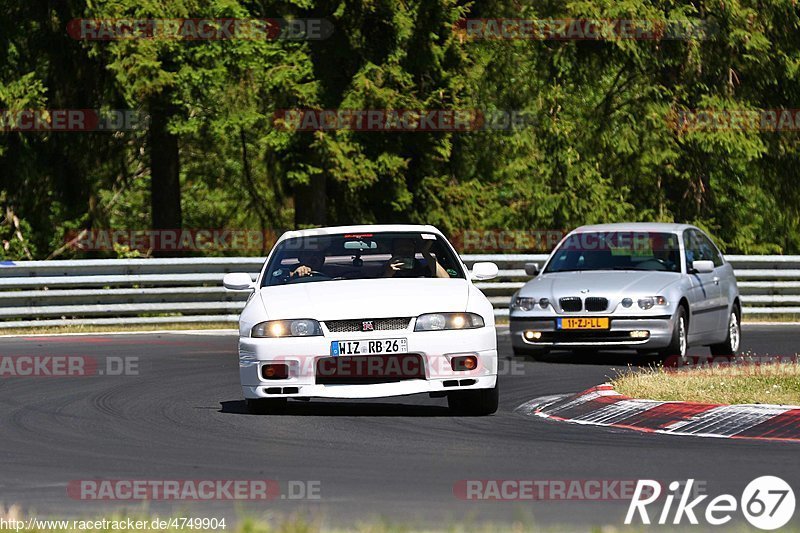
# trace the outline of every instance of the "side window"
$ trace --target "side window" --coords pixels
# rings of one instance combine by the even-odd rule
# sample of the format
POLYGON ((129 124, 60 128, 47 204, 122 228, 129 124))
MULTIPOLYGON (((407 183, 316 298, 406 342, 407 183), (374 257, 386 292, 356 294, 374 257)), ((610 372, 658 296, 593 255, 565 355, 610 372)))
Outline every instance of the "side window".
POLYGON ((683 234, 684 252, 686 260, 687 271, 693 269, 693 260, 701 260, 700 253, 693 230, 686 230, 683 234))
POLYGON ((713 261, 715 267, 719 267, 723 265, 723 259, 718 249, 713 243, 705 234, 698 232, 694 232, 698 242, 700 251, 702 255, 702 260, 709 260, 713 261))

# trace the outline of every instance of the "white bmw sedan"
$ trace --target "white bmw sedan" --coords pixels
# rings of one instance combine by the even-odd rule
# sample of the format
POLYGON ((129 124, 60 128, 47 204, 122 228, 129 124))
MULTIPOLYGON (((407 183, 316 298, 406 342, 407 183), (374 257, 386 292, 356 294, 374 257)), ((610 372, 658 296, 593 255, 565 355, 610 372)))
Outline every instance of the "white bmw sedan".
POLYGON ((496 411, 498 402, 496 338, 492 305, 471 281, 495 278, 498 270, 494 263, 475 263, 471 274, 445 237, 433 226, 411 225, 374 225, 325 228, 287 232, 276 242, 255 282, 245 273, 226 275, 223 282, 226 289, 252 291, 240 318, 239 362, 242 390, 250 412, 262 413, 280 409, 289 398, 372 398, 427 393, 434 397, 447 397, 450 409, 459 414, 486 415, 496 411))

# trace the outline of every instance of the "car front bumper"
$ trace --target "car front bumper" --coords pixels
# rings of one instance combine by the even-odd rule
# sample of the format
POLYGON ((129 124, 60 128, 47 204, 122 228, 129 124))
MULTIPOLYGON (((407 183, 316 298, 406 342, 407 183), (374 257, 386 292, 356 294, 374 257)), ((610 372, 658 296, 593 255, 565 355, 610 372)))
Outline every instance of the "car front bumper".
MULTIPOLYGON (((312 397, 335 398, 378 398, 423 393, 444 393, 457 390, 493 388, 497 378, 497 360, 496 337, 494 326, 469 330, 425 332, 414 332, 410 330, 384 331, 365 333, 328 333, 324 336, 297 338, 259 338, 241 337, 239 343, 239 355, 241 386, 245 398, 312 397), (334 359, 331 355, 331 341, 372 340, 388 338, 407 338, 407 354, 419 356, 423 374, 410 378, 397 379, 381 377, 382 367, 372 367, 367 371, 362 367, 340 383, 327 383, 318 373, 318 360, 339 360, 347 368, 346 359, 351 356, 341 355, 334 359), (287 364, 289 374, 283 379, 268 379, 263 376, 262 367, 271 364, 287 364), (451 363, 453 357, 474 355, 479 363, 474 370, 453 370, 451 363)), ((381 360, 383 356, 359 356, 381 360)))
POLYGON ((631 349, 645 350, 666 348, 672 340, 674 325, 673 317, 666 315, 647 317, 615 317, 611 315, 597 316, 610 318, 610 327, 606 330, 559 330, 556 326, 556 318, 543 318, 532 316, 516 316, 512 315, 510 319, 510 328, 512 344, 515 348, 566 348, 579 347, 631 349), (540 339, 526 339, 525 331, 541 332, 540 339), (632 336, 630 332, 646 332, 646 338, 632 336))

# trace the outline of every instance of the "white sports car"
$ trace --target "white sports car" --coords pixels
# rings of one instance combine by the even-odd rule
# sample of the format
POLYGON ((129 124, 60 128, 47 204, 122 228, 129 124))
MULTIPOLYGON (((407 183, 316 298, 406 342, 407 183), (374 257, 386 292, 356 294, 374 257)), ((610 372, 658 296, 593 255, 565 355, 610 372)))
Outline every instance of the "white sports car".
POLYGON ((451 410, 460 414, 487 415, 496 411, 498 403, 496 338, 492 305, 470 280, 489 280, 498 274, 494 263, 475 263, 471 274, 442 233, 432 226, 410 225, 376 225, 325 228, 287 232, 276 242, 255 282, 245 273, 227 274, 223 282, 226 289, 253 291, 240 317, 239 361, 242 390, 250 412, 261 413, 281 408, 288 398, 377 398, 422 393, 447 397, 451 410))

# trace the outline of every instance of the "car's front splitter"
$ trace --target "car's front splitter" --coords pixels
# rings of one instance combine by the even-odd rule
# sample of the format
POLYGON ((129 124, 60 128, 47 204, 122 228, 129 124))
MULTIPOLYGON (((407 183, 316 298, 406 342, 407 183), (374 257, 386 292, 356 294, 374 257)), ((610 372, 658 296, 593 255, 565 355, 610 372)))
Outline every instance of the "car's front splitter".
POLYGON ((460 390, 493 388, 496 384, 497 375, 474 377, 465 376, 448 379, 418 379, 376 384, 321 385, 315 384, 297 385, 275 384, 242 387, 244 397, 249 399, 262 398, 329 398, 351 399, 391 397, 425 393, 444 393, 460 390), (275 389, 290 389, 289 393, 279 392, 275 389))

